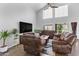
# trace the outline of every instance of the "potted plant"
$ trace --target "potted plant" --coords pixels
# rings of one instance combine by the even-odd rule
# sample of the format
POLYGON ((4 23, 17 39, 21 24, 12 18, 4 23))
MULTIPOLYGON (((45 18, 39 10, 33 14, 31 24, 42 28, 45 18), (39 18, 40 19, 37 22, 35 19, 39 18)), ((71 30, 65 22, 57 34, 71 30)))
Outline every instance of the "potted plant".
POLYGON ((17 29, 13 29, 11 33, 14 35, 14 39, 17 39, 18 33, 17 35, 18 31, 17 29))
POLYGON ((6 52, 8 50, 8 46, 6 45, 6 41, 8 37, 9 37, 11 33, 10 34, 7 30, 5 31, 1 31, 0 34, 0 40, 1 38, 3 40, 3 44, 0 48, 0 52, 6 52))

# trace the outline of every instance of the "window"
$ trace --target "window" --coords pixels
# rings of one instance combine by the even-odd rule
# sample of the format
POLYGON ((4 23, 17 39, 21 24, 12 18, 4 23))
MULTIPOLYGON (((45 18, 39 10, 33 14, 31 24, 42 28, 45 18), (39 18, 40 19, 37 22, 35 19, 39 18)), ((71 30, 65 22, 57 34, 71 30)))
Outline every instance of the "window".
POLYGON ((43 19, 53 18, 53 11, 51 7, 47 8, 49 9, 43 10, 43 19))
POLYGON ((64 32, 68 32, 68 25, 66 24, 55 24, 55 28, 56 32, 60 33, 64 32))
POLYGON ((53 26, 51 25, 45 25, 44 28, 44 30, 53 30, 53 26))
POLYGON ((48 7, 48 9, 43 10, 43 19, 47 19, 55 17, 63 17, 68 16, 68 5, 63 5, 65 6, 61 6, 57 8, 55 8, 55 14, 54 16, 53 9, 54 8, 48 7))
POLYGON ((55 17, 61 17, 68 16, 68 5, 64 5, 66 6, 61 6, 57 8, 55 8, 55 17))
POLYGON ((62 33, 63 27, 63 25, 61 24, 55 24, 55 29, 57 33, 62 33))
POLYGON ((63 32, 68 32, 68 25, 67 24, 63 24, 63 32))

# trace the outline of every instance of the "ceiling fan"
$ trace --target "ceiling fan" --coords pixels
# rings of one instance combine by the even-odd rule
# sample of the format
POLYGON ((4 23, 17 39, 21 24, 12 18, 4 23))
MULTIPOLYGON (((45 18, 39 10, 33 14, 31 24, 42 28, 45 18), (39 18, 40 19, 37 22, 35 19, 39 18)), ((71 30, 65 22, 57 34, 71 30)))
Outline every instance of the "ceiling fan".
POLYGON ((57 8, 59 7, 51 4, 52 3, 47 3, 48 6, 52 8, 57 8))

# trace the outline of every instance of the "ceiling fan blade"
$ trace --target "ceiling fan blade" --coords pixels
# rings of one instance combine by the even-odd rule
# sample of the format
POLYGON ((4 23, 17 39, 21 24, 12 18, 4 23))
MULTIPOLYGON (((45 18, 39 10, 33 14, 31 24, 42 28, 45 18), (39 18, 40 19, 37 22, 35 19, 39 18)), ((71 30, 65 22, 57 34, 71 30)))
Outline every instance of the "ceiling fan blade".
POLYGON ((53 6, 49 3, 46 4, 48 5, 52 8, 59 8, 57 6, 53 6))
POLYGON ((51 8, 59 8, 56 6, 51 6, 51 8))

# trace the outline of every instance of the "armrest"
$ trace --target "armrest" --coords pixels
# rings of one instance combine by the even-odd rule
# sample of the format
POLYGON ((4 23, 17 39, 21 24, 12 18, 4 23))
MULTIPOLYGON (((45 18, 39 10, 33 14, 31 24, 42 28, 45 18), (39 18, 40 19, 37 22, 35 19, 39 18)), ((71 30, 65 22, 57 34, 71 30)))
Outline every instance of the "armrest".
POLYGON ((66 45, 68 43, 64 41, 53 40, 52 43, 53 44, 64 45, 66 45))

